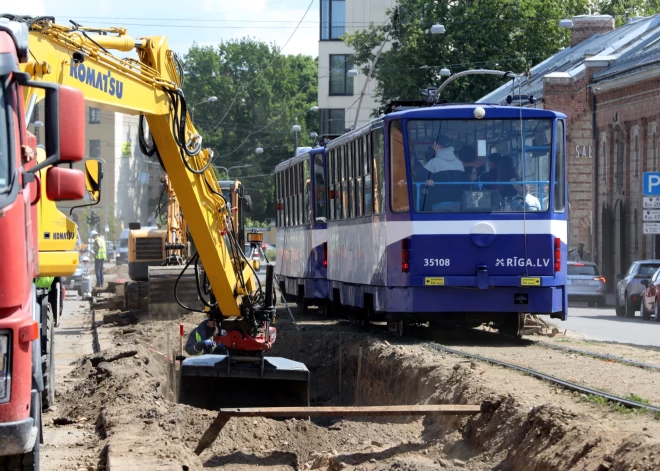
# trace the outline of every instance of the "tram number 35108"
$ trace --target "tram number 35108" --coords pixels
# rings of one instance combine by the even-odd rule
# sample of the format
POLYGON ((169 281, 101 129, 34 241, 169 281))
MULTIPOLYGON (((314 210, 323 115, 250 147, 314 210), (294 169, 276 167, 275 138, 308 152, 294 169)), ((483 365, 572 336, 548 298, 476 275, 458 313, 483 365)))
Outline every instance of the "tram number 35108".
POLYGON ((435 266, 440 267, 445 267, 450 266, 450 259, 433 259, 425 258, 424 261, 424 266, 428 266, 433 267, 435 266))

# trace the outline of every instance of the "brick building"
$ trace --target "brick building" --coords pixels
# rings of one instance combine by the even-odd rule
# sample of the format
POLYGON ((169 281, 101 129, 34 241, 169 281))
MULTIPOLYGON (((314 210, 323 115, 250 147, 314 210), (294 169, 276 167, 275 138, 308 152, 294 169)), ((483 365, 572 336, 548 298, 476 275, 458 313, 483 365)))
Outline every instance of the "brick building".
POLYGON ((656 245, 660 256, 660 239, 656 244, 650 236, 642 236, 641 191, 641 172, 659 169, 657 159, 658 149, 657 134, 660 121, 660 15, 647 18, 636 18, 615 29, 613 17, 605 15, 574 17, 571 32, 571 45, 533 68, 531 79, 513 90, 510 82, 482 98, 480 102, 505 104, 509 94, 529 106, 537 106, 562 112, 567 115, 567 163, 570 209, 569 244, 572 249, 582 242, 592 259, 598 263, 612 286, 615 281, 614 274, 623 272, 632 260, 654 256, 656 245), (530 95, 537 99, 536 105, 529 104, 530 95))

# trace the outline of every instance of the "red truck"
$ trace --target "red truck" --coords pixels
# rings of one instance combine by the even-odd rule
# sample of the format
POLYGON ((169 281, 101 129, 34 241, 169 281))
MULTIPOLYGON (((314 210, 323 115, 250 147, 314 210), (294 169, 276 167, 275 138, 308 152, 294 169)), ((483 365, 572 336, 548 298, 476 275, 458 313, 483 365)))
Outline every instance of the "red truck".
POLYGON ((38 230, 38 204, 44 190, 51 201, 83 199, 85 194, 85 177, 82 171, 71 168, 70 162, 82 160, 84 155, 84 98, 80 91, 54 84, 32 82, 30 73, 22 72, 21 65, 29 65, 27 24, 2 18, 0 22, 0 470, 39 470, 39 446, 42 441, 41 424, 41 394, 44 389, 44 373, 42 369, 42 351, 53 351, 41 342, 51 342, 52 336, 44 336, 42 327, 51 309, 47 294, 35 287, 35 279, 39 273, 38 230), (45 153, 38 149, 35 136, 26 130, 31 109, 26 111, 23 100, 25 87, 44 95, 45 108, 45 153))

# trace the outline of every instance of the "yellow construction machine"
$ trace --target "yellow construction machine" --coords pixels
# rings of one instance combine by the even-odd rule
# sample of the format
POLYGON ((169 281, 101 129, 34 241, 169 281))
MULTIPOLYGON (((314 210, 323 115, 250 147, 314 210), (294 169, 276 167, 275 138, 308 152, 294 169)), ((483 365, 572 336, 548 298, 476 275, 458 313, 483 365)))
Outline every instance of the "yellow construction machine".
MULTIPOLYGON (((168 49, 166 37, 156 36, 133 39, 122 27, 105 28, 85 27, 73 22, 71 26, 57 25, 52 17, 29 18, 15 17, 28 24, 30 59, 20 67, 37 81, 58 83, 81 90, 87 100, 111 110, 140 116, 139 139, 143 154, 157 157, 166 173, 177 198, 197 252, 183 266, 194 269, 197 281, 196 292, 205 309, 216 322, 216 353, 188 358, 182 362, 179 401, 200 407, 291 406, 308 404, 309 373, 304 364, 266 355, 276 340, 272 266, 267 267, 264 287, 243 252, 244 241, 237 238, 232 204, 224 196, 213 171, 213 151, 202 146, 202 138, 193 125, 182 89, 183 71, 176 54, 168 49), (112 54, 111 50, 136 53, 138 59, 121 59, 112 54), (145 120, 152 138, 145 136, 145 120)), ((31 96, 32 90, 28 85, 25 96, 31 96)))
MULTIPOLYGON (((176 265, 183 265, 188 261, 190 252, 188 241, 187 227, 176 195, 166 174, 162 174, 161 181, 163 188, 163 194, 167 199, 167 228, 148 228, 144 229, 133 223, 129 223, 128 252, 128 268, 129 278, 134 281, 149 281, 149 267, 153 266, 176 265)), ((158 207, 158 212, 162 211, 162 207, 158 207)))

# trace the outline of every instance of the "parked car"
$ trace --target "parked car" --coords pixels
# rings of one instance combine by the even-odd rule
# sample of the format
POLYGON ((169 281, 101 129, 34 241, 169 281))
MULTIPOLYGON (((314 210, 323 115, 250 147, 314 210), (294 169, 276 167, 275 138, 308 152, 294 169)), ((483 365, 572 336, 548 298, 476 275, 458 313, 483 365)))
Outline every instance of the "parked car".
POLYGON ((601 307, 605 305, 606 280, 601 274, 596 264, 592 262, 573 262, 569 261, 567 265, 567 288, 569 300, 580 301, 586 301, 590 307, 597 305, 601 307))
POLYGON ((642 280, 650 280, 657 270, 660 269, 660 260, 640 260, 632 263, 625 275, 617 274, 617 276, 620 280, 617 284, 615 295, 615 310, 617 316, 635 317, 635 311, 640 310, 641 305, 642 293, 646 287, 642 284, 642 280))
POLYGON ((660 269, 655 272, 650 280, 641 279, 641 283, 646 287, 642 293, 640 313, 642 318, 648 320, 654 314, 656 322, 660 322, 660 305, 658 300, 660 297, 660 269))

